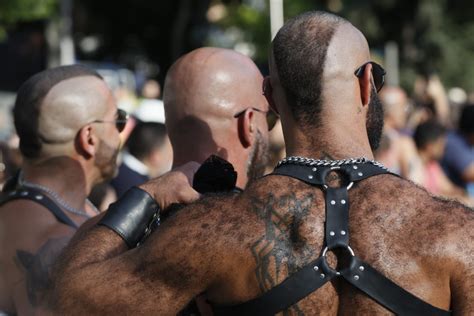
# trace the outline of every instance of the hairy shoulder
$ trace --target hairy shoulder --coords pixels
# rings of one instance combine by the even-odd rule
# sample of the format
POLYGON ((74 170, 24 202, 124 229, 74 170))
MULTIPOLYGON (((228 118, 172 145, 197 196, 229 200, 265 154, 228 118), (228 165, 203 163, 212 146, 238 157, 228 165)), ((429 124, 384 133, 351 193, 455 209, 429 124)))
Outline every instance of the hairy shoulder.
POLYGON ((380 213, 385 213, 378 216, 396 217, 404 226, 403 228, 407 233, 416 234, 418 240, 423 240, 430 241, 430 245, 435 245, 437 240, 443 245, 450 239, 452 235, 466 235, 466 231, 467 227, 472 227, 474 218, 474 211, 470 208, 454 200, 446 199, 432 195, 423 188, 410 181, 390 176, 383 176, 370 183, 361 194, 366 202, 361 203, 361 207, 374 208, 381 209, 380 213))
MULTIPOLYGON (((236 229, 235 222, 239 220, 241 213, 241 196, 234 194, 218 194, 206 196, 195 202, 179 208, 163 222, 158 231, 162 238, 170 236, 178 243, 191 244, 199 243, 204 247, 211 237, 218 236, 224 237, 236 229)), ((215 244, 219 241, 213 240, 212 243, 215 244)))

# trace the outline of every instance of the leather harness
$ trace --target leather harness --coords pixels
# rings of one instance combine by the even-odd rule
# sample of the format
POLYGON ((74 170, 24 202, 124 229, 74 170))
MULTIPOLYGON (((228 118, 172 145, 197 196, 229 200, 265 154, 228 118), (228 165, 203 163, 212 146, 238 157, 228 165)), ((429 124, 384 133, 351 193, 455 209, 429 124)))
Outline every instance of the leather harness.
POLYGON ((279 164, 272 174, 291 177, 322 189, 325 195, 326 214, 325 225, 325 246, 318 258, 287 278, 283 282, 256 298, 240 304, 231 306, 213 305, 214 315, 273 315, 285 310, 295 304, 333 279, 342 278, 346 281, 389 310, 398 315, 450 315, 451 312, 440 309, 425 302, 402 288, 355 255, 349 244, 349 205, 348 190, 357 182, 373 176, 390 173, 386 168, 376 162, 364 160, 353 160, 349 163, 320 166, 315 164, 301 164, 309 159, 296 157, 279 164), (337 271, 328 265, 326 258, 327 252, 336 249, 345 249, 351 254, 348 266, 337 271), (329 187, 326 183, 326 175, 335 170, 346 175, 350 185, 337 188, 329 187))
POLYGON ((73 228, 77 229, 78 227, 62 210, 53 200, 48 197, 41 191, 36 189, 23 187, 19 187, 11 191, 2 192, 0 196, 0 206, 14 200, 23 199, 29 200, 37 203, 41 205, 50 211, 56 218, 59 222, 69 226, 73 228))

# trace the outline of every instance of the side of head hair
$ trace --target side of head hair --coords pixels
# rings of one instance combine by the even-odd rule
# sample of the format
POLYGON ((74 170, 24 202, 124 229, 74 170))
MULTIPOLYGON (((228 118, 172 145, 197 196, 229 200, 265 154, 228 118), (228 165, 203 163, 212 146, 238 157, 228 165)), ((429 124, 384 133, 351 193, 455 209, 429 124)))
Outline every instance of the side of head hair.
POLYGON ((431 120, 418 125, 414 133, 413 137, 417 148, 422 149, 430 143, 434 142, 446 134, 446 128, 442 124, 435 120, 431 120))
POLYGON ((76 77, 89 76, 93 76, 102 80, 102 78, 97 72, 82 65, 68 65, 45 70, 33 76, 23 83, 18 92, 13 110, 14 122, 17 133, 20 139, 20 150, 24 157, 29 158, 37 158, 40 154, 42 146, 41 136, 39 133, 39 118, 42 104, 45 97, 53 87, 62 81, 76 77))
POLYGON ((474 134, 474 104, 470 103, 472 104, 466 104, 462 109, 459 121, 459 129, 462 133, 469 134, 474 134))
POLYGON ((328 47, 337 27, 348 22, 341 17, 325 12, 313 11, 301 14, 290 20, 280 29, 273 42, 273 56, 281 84, 286 94, 287 102, 295 120, 304 125, 321 126, 320 114, 322 109, 322 87, 323 74, 328 47))
POLYGON ((164 124, 153 122, 139 122, 134 128, 127 142, 126 146, 130 154, 139 159, 143 159, 153 151, 158 148, 159 148, 164 144, 167 134, 166 128, 164 124))

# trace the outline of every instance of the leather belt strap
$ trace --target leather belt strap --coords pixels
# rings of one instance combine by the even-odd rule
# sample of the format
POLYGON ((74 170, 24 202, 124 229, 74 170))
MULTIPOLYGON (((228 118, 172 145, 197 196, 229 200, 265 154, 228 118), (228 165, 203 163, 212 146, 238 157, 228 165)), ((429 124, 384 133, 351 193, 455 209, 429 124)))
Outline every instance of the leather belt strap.
POLYGON ((431 315, 436 316, 451 315, 451 313, 433 306, 425 302, 402 288, 384 276, 368 264, 356 257, 352 257, 351 263, 349 269, 341 271, 341 274, 345 280, 394 313, 398 315, 416 316, 419 315, 431 315))
POLYGON ((44 192, 31 188, 26 188, 20 187, 14 190, 6 192, 2 192, 0 198, 0 206, 14 200, 23 199, 29 200, 37 203, 41 205, 50 211, 56 218, 59 222, 69 226, 76 229, 79 227, 64 213, 64 211, 51 199, 42 193, 44 192))
POLYGON ((339 247, 347 247, 349 243, 349 205, 348 192, 346 188, 328 188, 325 195, 326 205, 325 237, 327 249, 333 249, 339 247))
POLYGON ((321 256, 319 258, 298 271, 269 291, 257 298, 238 305, 230 306, 225 306, 213 305, 213 314, 216 316, 224 315, 231 316, 243 315, 254 316, 267 316, 274 315, 299 301, 322 286, 333 278, 336 275, 330 271, 325 271, 322 266, 325 261, 321 256))

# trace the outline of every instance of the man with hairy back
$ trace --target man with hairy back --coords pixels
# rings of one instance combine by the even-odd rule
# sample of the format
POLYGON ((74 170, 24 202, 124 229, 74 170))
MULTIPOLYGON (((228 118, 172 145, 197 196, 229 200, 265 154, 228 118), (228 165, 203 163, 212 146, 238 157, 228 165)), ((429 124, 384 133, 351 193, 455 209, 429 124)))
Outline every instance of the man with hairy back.
POLYGON ((190 205, 171 217, 139 247, 131 250, 127 246, 135 243, 137 234, 142 230, 143 214, 156 203, 163 208, 176 201, 188 201, 198 198, 190 188, 191 168, 173 171, 143 186, 136 195, 150 194, 156 200, 142 198, 136 204, 133 197, 119 201, 97 225, 91 225, 78 233, 64 254, 56 276, 56 303, 53 309, 60 314, 141 314, 174 315, 199 293, 206 293, 216 315, 271 315, 279 313, 286 315, 382 315, 391 312, 406 315, 448 315, 450 308, 454 314, 466 315, 474 313, 473 212, 459 203, 435 199, 424 190, 392 174, 373 159, 372 149, 376 147, 381 134, 383 113, 375 93, 382 87, 384 70, 370 60, 368 45, 362 33, 344 19, 328 13, 308 12, 288 21, 275 38, 270 57, 270 79, 265 81, 265 92, 270 103, 281 116, 288 157, 277 166, 273 175, 256 180, 242 194, 206 198, 190 205))

